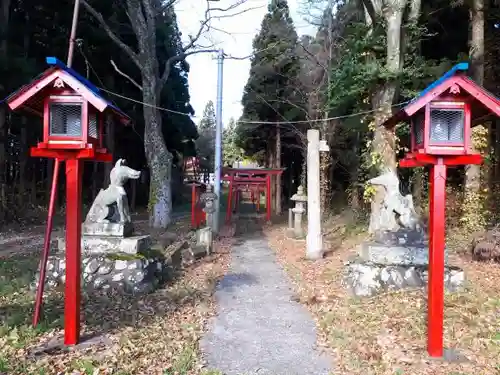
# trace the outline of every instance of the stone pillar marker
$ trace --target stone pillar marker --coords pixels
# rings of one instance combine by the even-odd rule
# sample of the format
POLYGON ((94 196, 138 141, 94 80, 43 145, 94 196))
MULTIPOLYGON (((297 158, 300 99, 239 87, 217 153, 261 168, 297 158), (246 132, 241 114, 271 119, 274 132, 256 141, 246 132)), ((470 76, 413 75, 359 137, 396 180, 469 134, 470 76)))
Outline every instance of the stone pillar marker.
POLYGON ((319 130, 309 129, 307 133, 308 144, 307 149, 307 201, 308 223, 308 229, 306 241, 307 245, 306 258, 310 260, 316 260, 323 258, 323 245, 321 229, 320 185, 320 151, 329 151, 329 148, 325 141, 320 141, 320 137, 319 130))
POLYGON ((303 186, 299 186, 296 194, 294 194, 291 198, 292 201, 295 201, 295 207, 291 209, 292 213, 294 214, 293 227, 293 233, 295 238, 304 238, 304 232, 302 226, 302 215, 306 212, 305 205, 307 201, 308 197, 304 194, 304 190, 303 186))

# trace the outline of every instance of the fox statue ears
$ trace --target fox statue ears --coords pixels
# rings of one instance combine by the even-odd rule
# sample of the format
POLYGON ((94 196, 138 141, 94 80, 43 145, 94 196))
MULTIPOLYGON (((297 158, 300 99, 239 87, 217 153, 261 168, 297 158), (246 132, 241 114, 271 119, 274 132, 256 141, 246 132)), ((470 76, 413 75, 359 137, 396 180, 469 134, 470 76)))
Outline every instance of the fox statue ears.
POLYGON ((115 162, 115 167, 125 166, 126 164, 126 160, 124 159, 118 159, 116 163, 115 162))

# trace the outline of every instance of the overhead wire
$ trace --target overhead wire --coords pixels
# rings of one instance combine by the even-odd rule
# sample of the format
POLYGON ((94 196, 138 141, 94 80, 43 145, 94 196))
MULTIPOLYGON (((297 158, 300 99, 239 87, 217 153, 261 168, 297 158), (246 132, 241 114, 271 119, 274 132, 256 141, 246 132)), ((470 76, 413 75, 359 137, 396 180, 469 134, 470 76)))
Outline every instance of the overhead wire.
MULTIPOLYGON (((283 119, 283 121, 246 120, 242 119, 237 120, 237 123, 243 124, 268 125, 280 125, 289 124, 287 125, 314 123, 323 122, 360 116, 376 112, 384 108, 384 107, 362 111, 349 114, 319 119, 297 120, 287 120, 283 115, 278 113, 283 119)), ((195 115, 170 109, 153 104, 144 102, 109 90, 104 87, 98 87, 101 90, 116 97, 161 111, 188 117, 192 119, 199 119, 200 117, 195 115)), ((79 43, 77 43, 78 48, 84 58, 89 65, 92 71, 99 81, 102 86, 104 85, 93 66, 87 57, 79 43)), ((255 52, 250 55, 241 58, 237 58, 230 55, 226 55, 228 59, 239 60, 243 60, 251 57, 257 53, 261 52, 269 48, 269 47, 255 52)), ((390 106, 391 108, 398 107, 409 103, 409 101, 405 101, 390 106)), ((258 94, 254 91, 255 94, 266 104, 272 108, 274 108, 258 94)))
MULTIPOLYGON (((249 120, 237 120, 238 123, 251 124, 264 124, 275 125, 284 124, 313 123, 329 121, 334 120, 354 117, 372 113, 376 112, 383 109, 384 107, 379 108, 357 112, 345 115, 335 116, 321 119, 299 120, 293 120, 273 121, 249 120)), ((185 113, 173 110, 134 99, 114 92, 100 87, 98 88, 109 94, 123 99, 150 107, 158 110, 177 114, 186 116, 192 118, 199 118, 199 117, 185 113)), ((406 101, 391 105, 391 108, 398 107, 409 103, 409 101, 406 101)))

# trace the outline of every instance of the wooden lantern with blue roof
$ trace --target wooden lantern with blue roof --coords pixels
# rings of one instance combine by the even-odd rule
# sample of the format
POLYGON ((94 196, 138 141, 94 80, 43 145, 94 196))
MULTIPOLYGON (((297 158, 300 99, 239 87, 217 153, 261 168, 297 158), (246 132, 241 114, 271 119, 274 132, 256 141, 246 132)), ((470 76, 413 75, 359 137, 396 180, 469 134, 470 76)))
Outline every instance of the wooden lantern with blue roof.
POLYGON ((457 164, 472 164, 468 160, 475 164, 480 163, 480 157, 474 152, 471 137, 471 128, 480 122, 484 122, 490 116, 500 116, 500 104, 497 98, 467 76, 468 63, 459 63, 440 78, 424 90, 415 98, 385 123, 385 127, 392 128, 399 122, 409 122, 411 126, 411 152, 401 162, 401 166, 415 166, 425 164, 440 156, 464 156, 446 160, 457 164))
POLYGON ((64 327, 64 344, 69 345, 77 345, 80 337, 81 232, 82 202, 82 177, 84 160, 111 162, 113 157, 103 146, 103 129, 105 116, 111 115, 124 124, 130 124, 130 118, 102 96, 101 91, 85 78, 55 58, 49 57, 46 61, 50 67, 31 82, 10 95, 5 101, 13 111, 27 111, 43 118, 43 141, 31 149, 31 156, 55 158, 52 186, 48 212, 47 229, 40 267, 40 277, 36 297, 33 325, 38 325, 42 303, 46 268, 50 245, 55 197, 57 189, 59 165, 64 160, 66 169, 66 261, 64 327))
POLYGON ((31 149, 31 155, 37 157, 47 157, 89 159, 101 161, 112 161, 111 155, 107 154, 103 146, 104 117, 110 114, 124 124, 130 123, 130 118, 113 104, 104 98, 100 90, 89 81, 54 57, 49 57, 45 60, 50 67, 31 82, 10 95, 6 101, 11 110, 18 111, 26 111, 39 116, 43 118, 43 142, 39 143, 37 147, 31 149))
POLYGON ((431 357, 442 357, 445 353, 443 346, 444 286, 444 274, 445 262, 444 258, 446 219, 446 178, 448 166, 482 164, 482 156, 473 149, 471 127, 487 122, 491 117, 500 116, 500 100, 467 76, 468 63, 460 63, 453 68, 423 91, 407 105, 385 122, 384 126, 391 129, 401 122, 409 122, 411 126, 411 149, 399 163, 400 167, 416 167, 429 166, 429 225, 428 229, 429 241, 428 306, 427 312, 428 316, 427 345, 428 352, 431 357))

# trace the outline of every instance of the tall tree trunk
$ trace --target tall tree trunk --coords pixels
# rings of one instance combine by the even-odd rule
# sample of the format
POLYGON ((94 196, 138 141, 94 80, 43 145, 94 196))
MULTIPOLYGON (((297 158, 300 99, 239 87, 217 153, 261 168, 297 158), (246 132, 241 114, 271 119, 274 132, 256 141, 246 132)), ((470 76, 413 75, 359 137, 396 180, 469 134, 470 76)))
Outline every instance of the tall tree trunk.
POLYGON ((350 206, 354 211, 358 211, 361 207, 360 201, 359 180, 359 166, 358 157, 360 137, 360 133, 358 130, 356 133, 353 152, 356 161, 353 167, 353 169, 350 173, 350 190, 351 188, 350 197, 350 206))
POLYGON ((329 172, 332 158, 330 152, 321 152, 320 155, 320 200, 321 212, 323 216, 329 211, 330 207, 330 202, 331 182, 329 178, 329 172))
MULTIPOLYGON (((274 213, 276 209, 276 181, 275 176, 271 176, 271 205, 271 209, 274 213)), ((271 141, 270 145, 269 158, 269 168, 275 168, 276 166, 276 153, 274 149, 273 151, 273 145, 271 141)))
MULTIPOLYGON (((173 159, 171 154, 168 150, 165 143, 162 132, 162 119, 158 109, 147 106, 144 106, 145 136, 145 151, 150 173, 150 190, 148 207, 150 212, 150 226, 154 228, 166 228, 171 221, 172 205, 171 176, 172 174, 172 163, 173 159)), ((151 74, 145 77, 145 72, 143 72, 143 82, 151 82, 151 86, 145 84, 143 90, 143 101, 146 103, 158 103, 156 90, 154 90, 156 83, 155 77, 151 74)))
MULTIPOLYGON (((7 130, 6 132, 7 122, 6 109, 3 103, 0 106, 0 196, 1 204, 5 204, 6 193, 5 188, 6 190, 6 142, 7 130)), ((11 0, 1 0, 0 7, 0 63, 4 64, 8 57, 8 33, 10 14, 10 8, 11 0)), ((4 97, 5 93, 0 82, 0 97, 4 97)), ((4 209, 0 209, 0 217, 4 218, 4 209)))
POLYGON ((22 116, 21 121, 21 140, 19 160, 19 184, 18 201, 20 205, 24 203, 27 196, 26 194, 27 178, 28 149, 27 118, 24 116, 22 116))
MULTIPOLYGON (((383 122, 392 115, 392 108, 398 87, 398 80, 393 78, 380 87, 379 91, 373 96, 372 104, 375 111, 375 125, 373 143, 373 156, 376 161, 375 165, 379 172, 384 169, 389 169, 396 170, 397 166, 395 152, 395 134, 382 126, 383 122)), ((389 4, 387 4, 382 11, 386 22, 386 36, 387 40, 386 57, 386 68, 389 73, 395 76, 399 75, 402 71, 404 61, 402 57, 401 41, 403 16, 406 4, 406 0, 394 0, 389 4)))
MULTIPOLYGON (((106 121, 105 144, 108 151, 113 154, 115 153, 115 125, 114 120, 112 116, 107 116, 106 121)), ((110 183, 110 174, 114 163, 104 163, 104 186, 107 187, 110 183)))
MULTIPOLYGON (((282 213, 282 195, 281 176, 277 174, 276 179, 276 214, 279 215, 282 213)), ((279 122, 276 126, 276 168, 281 168, 281 131, 279 122)))
MULTIPOLYGON (((472 230, 477 230, 484 226, 483 203, 481 191, 481 166, 477 165, 469 165, 464 169, 466 170, 465 181, 465 195, 463 211, 464 212, 463 223, 472 230)), ((472 78, 481 86, 484 82, 484 29, 485 25, 484 20, 484 0, 473 0, 472 6, 470 12, 470 17, 472 29, 470 43, 470 51, 472 74, 472 78)), ((473 131, 473 145, 475 137, 483 137, 480 134, 481 127, 476 127, 473 131)), ((480 152, 482 150, 475 150, 480 152)))
MULTIPOLYGON (((28 156, 28 134, 27 130, 28 122, 26 116, 22 116, 21 121, 21 140, 19 162, 19 192, 18 197, 20 206, 24 202, 27 197, 26 192, 26 187, 28 183, 27 179, 28 173, 27 174, 28 156)), ((28 58, 30 46, 30 24, 29 13, 25 11, 25 18, 23 48, 24 52, 23 54, 26 59, 28 58)))

